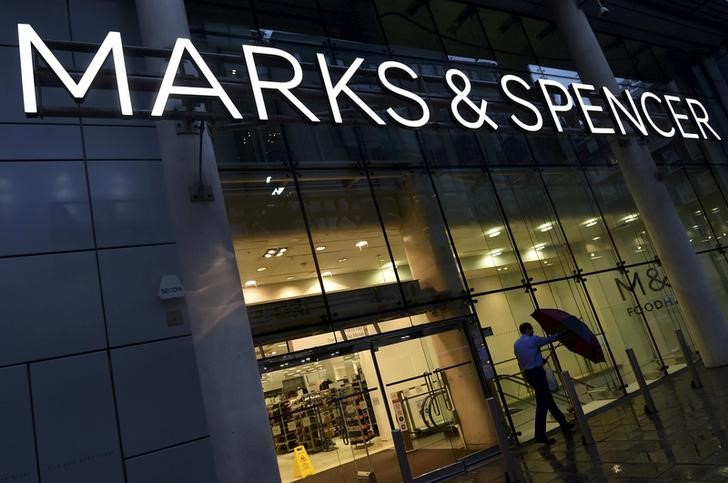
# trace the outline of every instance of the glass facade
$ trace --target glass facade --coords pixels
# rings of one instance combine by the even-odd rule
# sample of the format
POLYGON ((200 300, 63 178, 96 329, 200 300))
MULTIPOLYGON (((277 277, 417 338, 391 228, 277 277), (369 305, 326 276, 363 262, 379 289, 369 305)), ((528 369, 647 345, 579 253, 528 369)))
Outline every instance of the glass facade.
MULTIPOLYGON (((605 349, 606 362, 593 364, 559 346, 550 348, 549 365, 572 374, 589 412, 634 389, 635 379, 624 349, 633 348, 649 381, 685 366, 674 331, 680 327, 693 342, 644 224, 605 139, 582 135, 578 117, 564 116, 565 133, 526 136, 507 127, 505 116, 493 115, 502 128, 495 133, 460 130, 447 123, 447 91, 440 79, 451 65, 465 71, 473 81, 473 95, 498 102, 497 79, 507 73, 568 83, 579 79, 557 30, 546 21, 448 0, 420 2, 366 0, 286 2, 241 1, 189 2, 189 19, 194 40, 201 50, 238 53, 240 43, 262 43, 291 51, 302 63, 315 63, 314 52, 324 52, 330 65, 348 66, 355 57, 365 57, 363 69, 386 58, 402 61, 421 76, 416 88, 429 101, 436 125, 416 131, 370 126, 352 103, 341 110, 347 127, 270 120, 266 125, 233 124, 211 127, 244 293, 253 332, 283 481, 296 479, 289 454, 297 444, 304 445, 332 481, 341 481, 351 468, 377 472, 378 481, 399 481, 400 475, 387 473, 392 428, 406 428, 408 444, 433 457, 410 456, 415 477, 496 445, 484 398, 495 389, 513 434, 528 440, 532 427, 534 400, 512 354, 519 326, 536 308, 559 308, 579 317, 591 328, 605 349), (476 367, 490 361, 496 369, 495 388, 482 384, 476 367)), ((727 311, 728 265, 723 246, 728 238, 728 165, 724 145, 713 141, 654 138, 647 141, 695 250, 727 311)), ((682 93, 718 105, 699 65, 689 69, 688 53, 596 32, 619 83, 633 92, 682 93)), ((370 73, 362 72, 351 84, 374 107, 380 90, 370 73)), ((305 69, 304 83, 310 91, 321 90, 313 69, 305 69)), ((289 113, 287 105, 272 102, 269 108, 281 117, 289 113)), ((244 67, 218 65, 230 75, 244 67)), ((278 65, 269 65, 266 74, 274 79, 278 65)), ((317 104, 313 111, 325 113, 327 106, 317 104)), ((557 403, 565 404, 563 393, 557 393, 557 403)))

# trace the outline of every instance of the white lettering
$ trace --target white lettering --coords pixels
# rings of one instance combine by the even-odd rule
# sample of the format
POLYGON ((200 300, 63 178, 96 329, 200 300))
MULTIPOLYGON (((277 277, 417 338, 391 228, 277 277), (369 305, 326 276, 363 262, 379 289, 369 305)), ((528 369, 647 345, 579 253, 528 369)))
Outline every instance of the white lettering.
POLYGON ((593 134, 614 134, 615 132, 613 128, 596 127, 589 113, 592 112, 605 112, 601 106, 590 104, 586 104, 581 91, 594 91, 594 86, 592 85, 579 83, 572 83, 570 87, 574 94, 574 96, 582 114, 582 118, 586 125, 589 132, 593 134))
POLYGON ((378 125, 386 125, 385 121, 379 116, 355 93, 351 89, 348 85, 348 83, 364 60, 363 58, 356 58, 339 80, 335 85, 333 85, 325 57, 322 53, 316 53, 326 93, 332 112, 335 124, 339 124, 343 123, 337 100, 339 95, 343 93, 347 96, 378 125))
POLYGON ((158 94, 152 110, 151 116, 158 117, 163 115, 170 94, 192 96, 217 97, 221 100, 234 119, 242 119, 242 116, 200 55, 190 40, 178 38, 175 44, 158 94), (181 64, 184 51, 189 53, 198 70, 205 78, 211 87, 199 87, 175 86, 174 81, 181 64))
POLYGON ((636 129, 644 136, 648 136, 648 131, 631 94, 630 90, 624 90, 621 96, 626 98, 629 104, 631 111, 620 102, 619 98, 612 93, 607 87, 602 87, 602 93, 610 108, 609 113, 613 121, 618 127, 621 134, 626 134, 626 130, 618 111, 620 111, 626 116, 632 127, 636 129))
POLYGON ((243 45, 242 47, 247 67, 251 85, 260 121, 261 120, 268 120, 268 116, 262 92, 265 89, 278 91, 312 122, 316 123, 321 122, 290 90, 298 86, 303 81, 303 75, 301 66, 294 56, 287 52, 280 49, 269 47, 250 45, 243 45), (292 66, 294 74, 291 80, 285 81, 261 81, 259 78, 255 61, 255 54, 274 56, 284 59, 292 66))
POLYGON ((551 115, 555 128, 559 132, 563 132, 563 128, 561 122, 557 113, 562 112, 568 112, 574 105, 573 99, 566 88, 563 85, 556 81, 548 79, 538 79, 537 82, 541 90, 545 102, 551 115), (553 87, 560 91, 561 96, 566 99, 566 102, 562 104, 554 104, 553 100, 548 91, 548 87, 553 87))
POLYGON ((660 105, 663 101, 656 95, 650 92, 644 92, 641 96, 640 101, 643 113, 647 121, 656 133, 661 136, 667 138, 675 136, 675 128, 673 127, 668 131, 663 130, 658 126, 656 124, 652 118, 646 106, 647 99, 651 99, 655 101, 660 105))
POLYGON ((684 120, 688 120, 689 116, 685 114, 680 114, 676 112, 673 102, 680 102, 681 99, 679 97, 670 95, 665 95, 664 98, 666 102, 669 112, 674 122, 677 127, 683 138, 690 139, 699 139, 699 135, 694 133, 689 133, 684 130, 681 121, 684 120))
POLYGON ((716 139, 720 141, 721 137, 717 133, 709 124, 709 116, 705 108, 702 103, 695 99, 687 98, 685 100, 704 139, 708 139, 708 138, 703 127, 704 126, 709 130, 716 139), (699 116, 696 112, 696 108, 699 108, 702 114, 699 116))
POLYGON ((510 115, 510 120, 518 127, 526 131, 533 132, 537 132, 543 128, 543 118, 540 112, 535 105, 517 96, 511 92, 508 86, 508 83, 513 82, 517 83, 527 90, 530 90, 530 85, 525 81, 519 77, 511 74, 508 74, 501 77, 500 84, 501 91, 507 98, 531 111, 534 115, 536 119, 535 124, 528 124, 523 122, 515 115, 510 115))
POLYGON ((77 84, 40 38, 31 26, 27 24, 18 24, 18 34, 21 74, 24 103, 24 112, 29 113, 38 113, 37 106, 32 51, 33 46, 75 99, 82 100, 86 95, 92 82, 99 72, 106 58, 111 54, 113 61, 121 111, 123 116, 132 116, 133 112, 120 32, 109 32, 77 84))
POLYGON ((428 105, 421 97, 414 93, 393 84, 386 78, 388 69, 398 69, 403 71, 408 74, 411 79, 416 79, 417 75, 410 67, 402 63, 394 61, 386 61, 379 65, 378 70, 378 77, 380 82, 385 89, 406 98, 415 101, 422 111, 422 115, 419 119, 413 120, 406 119, 398 114, 393 108, 389 107, 386 112, 396 123, 409 128, 415 128, 424 126, 429 122, 430 116, 430 111, 428 105))

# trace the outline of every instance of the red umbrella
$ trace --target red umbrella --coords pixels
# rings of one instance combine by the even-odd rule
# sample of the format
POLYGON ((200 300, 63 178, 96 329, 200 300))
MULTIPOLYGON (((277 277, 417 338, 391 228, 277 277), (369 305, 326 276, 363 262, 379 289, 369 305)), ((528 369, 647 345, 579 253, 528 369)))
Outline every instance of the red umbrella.
POLYGON ((544 331, 550 335, 566 332, 566 335, 560 340, 564 346, 573 352, 581 355, 594 362, 604 362, 605 358, 601 347, 596 337, 584 323, 576 317, 566 312, 556 309, 537 309, 531 315, 541 326, 544 331))

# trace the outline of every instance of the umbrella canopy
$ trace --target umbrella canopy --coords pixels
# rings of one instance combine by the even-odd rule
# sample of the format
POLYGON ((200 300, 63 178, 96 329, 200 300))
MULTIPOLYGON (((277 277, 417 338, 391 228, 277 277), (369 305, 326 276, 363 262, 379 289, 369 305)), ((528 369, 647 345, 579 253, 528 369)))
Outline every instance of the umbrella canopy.
POLYGON ((596 337, 586 325, 576 317, 566 312, 556 309, 537 309, 531 315, 540 325, 545 332, 550 335, 566 332, 566 336, 561 339, 562 344, 573 352, 577 353, 594 362, 604 362, 605 358, 601 347, 596 337))

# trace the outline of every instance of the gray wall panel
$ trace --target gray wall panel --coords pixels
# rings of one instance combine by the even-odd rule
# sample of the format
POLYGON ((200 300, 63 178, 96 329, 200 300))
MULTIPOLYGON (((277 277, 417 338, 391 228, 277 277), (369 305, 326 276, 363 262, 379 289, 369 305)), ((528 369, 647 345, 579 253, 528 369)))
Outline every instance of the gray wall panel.
POLYGON ((23 365, 0 369, 0 424, 0 477, 0 482, 27 483, 34 483, 38 481, 36 463, 32 416, 31 413, 30 394, 27 377, 27 366, 23 365))
POLYGON ((95 256, 93 252, 76 253, 35 256, 0 259, 0 314, 0 365, 4 365, 105 348, 105 332, 95 256))
POLYGON ((50 160, 83 159, 80 126, 54 125, 7 124, 0 129, 0 160, 22 160, 45 159, 50 160))
POLYGON ((10 162, 0 163, 0 234, 0 256, 47 252, 77 250, 94 248, 93 233, 84 166, 82 162, 72 162, 10 162))
POLYGON ((209 440, 205 439, 129 460, 126 464, 128 483, 214 483, 216 479, 215 470, 209 440))
POLYGON ((122 246, 172 242, 174 238, 161 162, 157 161, 101 161, 89 163, 89 177, 98 247, 122 246))
POLYGON ((120 450, 107 352, 100 352, 34 364, 31 367, 31 381, 36 421, 41 476, 43 483, 124 483, 122 460, 120 450))
POLYGON ((124 452, 127 457, 163 448, 175 444, 206 436, 207 430, 198 375, 191 338, 185 337, 166 341, 156 342, 120 349, 112 350, 112 361, 124 452))
POLYGON ((88 159, 160 159, 159 145, 155 128, 148 127, 96 126, 84 126, 84 136, 88 159))

